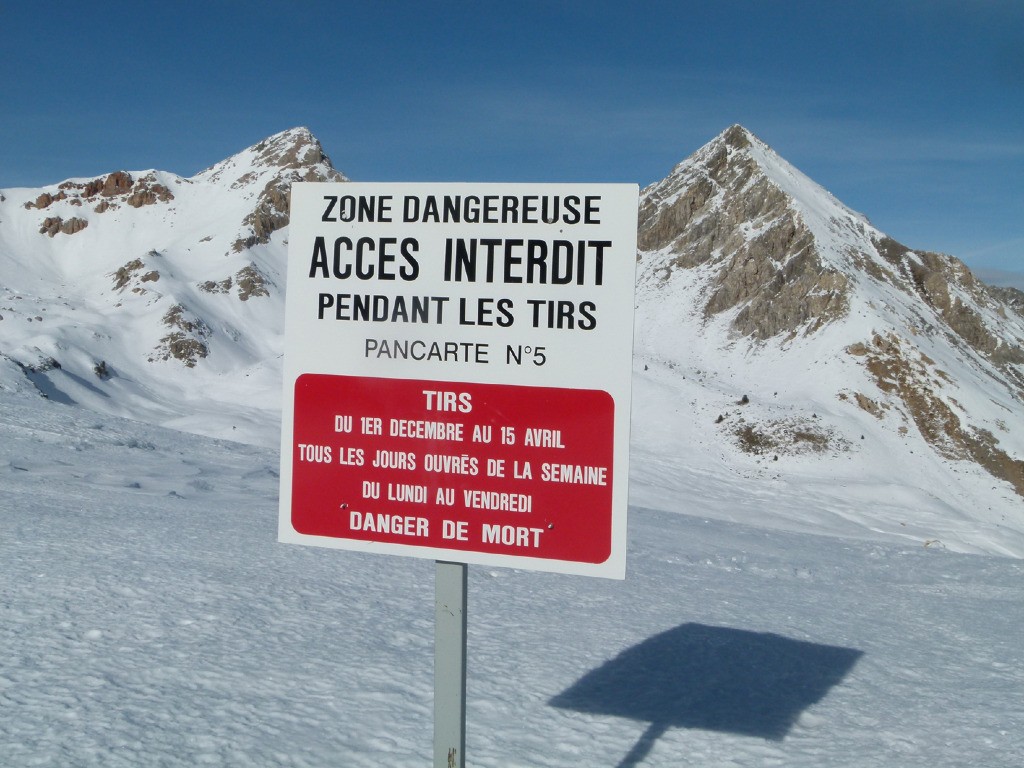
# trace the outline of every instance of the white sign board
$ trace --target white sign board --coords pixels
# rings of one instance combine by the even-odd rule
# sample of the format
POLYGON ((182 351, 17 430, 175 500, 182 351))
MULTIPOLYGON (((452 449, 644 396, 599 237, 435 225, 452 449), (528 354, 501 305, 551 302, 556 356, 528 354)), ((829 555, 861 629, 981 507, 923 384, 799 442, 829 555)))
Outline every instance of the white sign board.
POLYGON ((304 183, 293 185, 289 241, 279 537, 281 541, 460 562, 623 578, 625 566, 628 459, 638 187, 618 184, 440 184, 304 183))

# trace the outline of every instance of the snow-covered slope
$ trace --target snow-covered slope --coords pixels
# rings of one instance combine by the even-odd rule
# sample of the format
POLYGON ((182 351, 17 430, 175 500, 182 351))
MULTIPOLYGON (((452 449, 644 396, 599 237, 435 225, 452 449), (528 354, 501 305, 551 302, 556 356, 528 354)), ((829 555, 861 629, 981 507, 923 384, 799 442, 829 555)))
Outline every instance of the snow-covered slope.
POLYGON ((94 179, 75 179, 37 189, 5 189, 0 197, 0 386, 25 387, 26 380, 52 399, 206 434, 233 434, 242 440, 271 442, 275 437, 283 322, 283 284, 289 183, 306 180, 343 180, 307 129, 293 129, 272 137, 188 179, 161 171, 117 172, 94 179))
MULTIPOLYGON (((162 429, 4 392, 0 410, 0 764, 110 768, 220 766, 421 766, 429 764, 432 737, 433 565, 427 561, 276 544, 277 451, 162 429)), ((819 535, 768 530, 704 517, 693 498, 755 503, 754 495, 697 465, 680 478, 676 495, 636 477, 633 488, 649 505, 632 507, 626 581, 471 567, 469 573, 467 764, 503 768, 790 766, 794 768, 1018 767, 1024 750, 1024 652, 1024 563, 1010 558, 952 553, 910 542, 844 539, 839 519, 822 514, 819 535)), ((796 494, 784 501, 791 515, 809 520, 820 514, 817 499, 796 494)), ((682 456, 691 451, 686 434, 659 444, 682 456)), ((670 409, 678 396, 673 389, 659 405, 670 409)))

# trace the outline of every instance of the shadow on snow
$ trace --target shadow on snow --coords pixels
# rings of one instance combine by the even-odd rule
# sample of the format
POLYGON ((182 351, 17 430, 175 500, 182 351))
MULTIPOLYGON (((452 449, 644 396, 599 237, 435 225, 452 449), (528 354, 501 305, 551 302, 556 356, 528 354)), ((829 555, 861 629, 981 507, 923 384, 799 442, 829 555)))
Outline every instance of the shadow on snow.
POLYGON ((863 653, 858 650, 799 641, 773 634, 687 623, 651 637, 628 649, 585 676, 549 702, 553 706, 585 713, 611 715, 651 724, 618 768, 637 767, 669 727, 705 729, 782 741, 803 711, 822 699, 832 687, 842 681, 863 653))

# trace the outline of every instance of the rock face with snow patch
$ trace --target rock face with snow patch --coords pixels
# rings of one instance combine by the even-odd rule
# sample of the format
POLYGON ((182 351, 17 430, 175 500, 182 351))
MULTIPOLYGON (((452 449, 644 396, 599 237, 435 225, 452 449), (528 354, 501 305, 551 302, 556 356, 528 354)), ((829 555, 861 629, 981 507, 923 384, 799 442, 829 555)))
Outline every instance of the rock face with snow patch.
MULTIPOLYGON (((642 193, 639 228, 640 351, 656 360, 695 364, 687 348, 704 350, 697 365, 714 371, 728 351, 742 350, 742 366, 751 381, 787 380, 767 368, 786 358, 844 406, 862 409, 900 440, 913 433, 946 460, 976 463, 1024 496, 1024 453, 1020 417, 1024 409, 1024 324, 1018 292, 995 290, 978 281, 960 261, 949 256, 913 250, 893 240, 798 171, 742 126, 732 126, 642 193), (826 364, 840 374, 823 377, 826 364)), ((753 427, 748 422, 728 426, 749 443, 753 427)))

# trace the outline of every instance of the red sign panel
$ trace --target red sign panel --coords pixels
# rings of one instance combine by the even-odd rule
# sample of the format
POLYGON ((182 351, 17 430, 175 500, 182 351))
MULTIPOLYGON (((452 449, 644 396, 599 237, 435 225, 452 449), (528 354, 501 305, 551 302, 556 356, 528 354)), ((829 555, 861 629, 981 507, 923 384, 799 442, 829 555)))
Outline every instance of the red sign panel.
POLYGON ((614 401, 605 391, 317 374, 304 374, 295 379, 291 522, 297 533, 339 539, 598 564, 611 555, 614 401))

